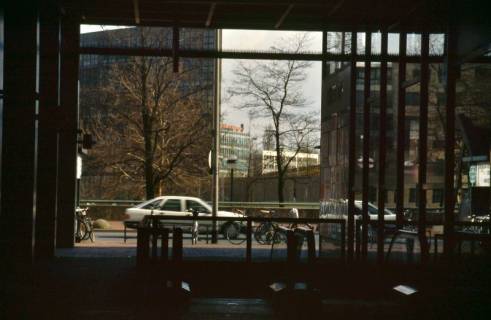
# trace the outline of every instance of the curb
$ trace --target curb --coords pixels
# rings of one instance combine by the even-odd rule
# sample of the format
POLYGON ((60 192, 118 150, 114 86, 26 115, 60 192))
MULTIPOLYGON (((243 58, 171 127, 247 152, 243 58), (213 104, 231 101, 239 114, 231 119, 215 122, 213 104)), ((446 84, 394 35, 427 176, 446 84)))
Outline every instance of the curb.
MULTIPOLYGON (((99 232, 119 232, 123 233, 124 231, 124 229, 94 229, 94 231, 99 232)), ((138 231, 134 229, 127 229, 126 232, 129 233, 135 233, 138 231)))

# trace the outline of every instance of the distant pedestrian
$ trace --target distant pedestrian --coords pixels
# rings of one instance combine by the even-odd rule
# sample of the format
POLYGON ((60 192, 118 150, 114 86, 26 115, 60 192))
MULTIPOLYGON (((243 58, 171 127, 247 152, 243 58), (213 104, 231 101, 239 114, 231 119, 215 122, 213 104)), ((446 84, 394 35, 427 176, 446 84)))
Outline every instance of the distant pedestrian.
POLYGON ((192 213, 194 218, 193 220, 192 231, 192 244, 197 244, 198 240, 199 229, 199 225, 197 217, 199 216, 199 211, 195 209, 194 208, 192 213))

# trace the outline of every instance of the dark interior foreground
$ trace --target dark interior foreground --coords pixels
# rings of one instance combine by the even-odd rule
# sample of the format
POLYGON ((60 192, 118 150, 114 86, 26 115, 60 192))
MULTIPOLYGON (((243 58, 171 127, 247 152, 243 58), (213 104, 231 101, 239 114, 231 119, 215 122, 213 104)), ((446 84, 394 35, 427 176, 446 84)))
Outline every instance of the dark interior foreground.
MULTIPOLYGON (((20 1, 1 5, 0 17, 1 163, 0 255, 1 259, 0 319, 141 319, 146 318, 223 319, 232 317, 242 319, 308 319, 318 316, 335 319, 348 318, 468 319, 489 318, 491 307, 491 280, 488 236, 478 240, 488 244, 488 253, 474 257, 456 254, 456 223, 454 219, 454 166, 456 83, 463 62, 489 63, 491 31, 485 5, 479 1, 343 1, 235 1, 166 1, 162 0, 104 1, 20 1), (325 51, 314 59, 344 61, 356 65, 356 61, 391 61, 420 63, 423 71, 434 58, 445 65, 446 108, 443 254, 436 262, 430 260, 424 247, 419 262, 402 264, 385 262, 383 249, 378 250, 376 261, 366 261, 367 233, 363 231, 360 256, 355 256, 354 221, 350 218, 347 225, 347 253, 342 259, 319 261, 315 264, 267 263, 204 261, 141 265, 133 258, 55 258, 56 248, 72 248, 74 244, 73 223, 74 219, 78 116, 78 71, 80 53, 101 52, 98 48, 79 48, 79 27, 81 23, 183 27, 327 31, 400 33, 419 32, 427 41, 430 33, 445 33, 445 52, 441 58, 429 57, 427 46, 423 45, 421 57, 391 57, 384 51, 381 55, 329 54, 325 51), (308 283, 307 289, 273 291, 268 285, 278 281, 308 283), (392 289, 401 284, 417 288, 417 293, 407 296, 392 289), (183 279, 191 285, 191 294, 179 286, 167 286, 183 279)), ((178 45, 169 50, 111 50, 108 54, 155 55, 222 58, 231 53, 180 51, 178 45)), ((348 208, 353 211, 356 156, 350 151, 349 158, 348 208)), ((420 239, 425 240, 426 208, 421 206, 418 223, 420 239)), ((402 220, 402 201, 398 200, 397 218, 402 220)), ((418 192, 425 195, 424 179, 419 181, 418 192)), ((363 202, 367 202, 368 186, 363 183, 363 202)), ((425 169, 426 155, 422 151, 419 165, 425 169)), ((363 165, 368 170, 368 156, 364 156, 363 165)), ((421 84, 429 80, 422 71, 421 84)), ((354 139, 350 139, 350 150, 354 150, 354 139)), ((422 116, 420 125, 424 128, 425 120, 422 116)), ((251 58, 255 54, 243 53, 251 58)), ((403 160, 398 162, 403 170, 403 160)))

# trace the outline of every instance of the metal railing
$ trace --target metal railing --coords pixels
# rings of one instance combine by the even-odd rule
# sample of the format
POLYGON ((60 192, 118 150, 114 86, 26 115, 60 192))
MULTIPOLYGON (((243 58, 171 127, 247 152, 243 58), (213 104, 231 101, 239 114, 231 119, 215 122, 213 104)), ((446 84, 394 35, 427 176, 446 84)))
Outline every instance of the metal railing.
MULTIPOLYGON (((203 221, 213 222, 231 222, 245 224, 246 245, 245 249, 246 253, 246 262, 252 262, 252 254, 253 222, 257 223, 270 222, 281 224, 313 224, 317 225, 324 224, 339 224, 343 235, 340 240, 340 246, 341 258, 345 257, 345 219, 325 219, 303 218, 273 218, 251 217, 221 217, 215 218, 211 217, 175 216, 167 216, 153 215, 151 216, 145 216, 137 228, 138 233, 137 238, 137 256, 142 258, 138 261, 144 261, 146 257, 150 256, 150 252, 152 252, 151 256, 157 256, 156 250, 157 246, 157 239, 163 236, 163 240, 168 239, 168 234, 162 226, 166 224, 166 221, 180 221, 176 224, 185 224, 187 220, 190 224, 194 221, 205 222, 203 221)), ((322 239, 319 239, 319 253, 321 250, 321 245, 322 239)), ((312 257, 312 251, 310 251, 308 256, 312 257)))

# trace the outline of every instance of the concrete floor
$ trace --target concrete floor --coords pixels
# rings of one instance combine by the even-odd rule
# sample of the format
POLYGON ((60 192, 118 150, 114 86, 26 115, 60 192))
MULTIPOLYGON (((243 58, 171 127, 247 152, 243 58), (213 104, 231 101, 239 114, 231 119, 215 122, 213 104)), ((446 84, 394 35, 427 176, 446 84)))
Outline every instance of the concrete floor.
POLYGON ((482 261, 462 264, 453 269, 443 266, 400 266, 380 267, 365 265, 324 264, 310 270, 309 282, 315 284, 319 291, 272 294, 267 285, 284 273, 278 265, 262 264, 190 263, 179 269, 180 275, 191 284, 192 293, 188 294, 166 288, 166 280, 172 272, 163 268, 137 269, 133 258, 57 258, 52 261, 38 262, 32 267, 18 267, 10 271, 0 289, 0 319, 177 319, 312 319, 316 317, 322 319, 489 319, 491 302, 490 261, 482 261), (419 292, 412 297, 408 298, 395 293, 391 287, 400 283, 414 286, 419 292))

